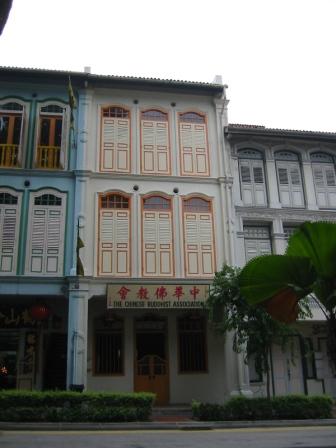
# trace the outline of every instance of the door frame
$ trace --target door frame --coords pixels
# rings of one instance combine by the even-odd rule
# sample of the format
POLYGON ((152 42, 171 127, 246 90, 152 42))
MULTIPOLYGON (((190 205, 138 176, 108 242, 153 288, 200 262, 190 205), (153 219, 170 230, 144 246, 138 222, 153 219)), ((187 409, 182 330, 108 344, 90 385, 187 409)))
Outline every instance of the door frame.
POLYGON ((138 317, 134 317, 133 322, 133 326, 134 330, 133 335, 134 357, 133 368, 133 389, 135 393, 135 387, 137 372, 137 335, 140 333, 155 334, 159 333, 164 335, 164 339, 165 357, 167 368, 167 385, 166 383, 167 391, 166 390, 168 399, 166 404, 170 403, 170 376, 169 355, 168 332, 168 317, 159 314, 154 312, 150 312, 142 315, 138 317), (137 321, 144 321, 142 320, 155 321, 164 321, 164 326, 163 330, 137 330, 137 321))

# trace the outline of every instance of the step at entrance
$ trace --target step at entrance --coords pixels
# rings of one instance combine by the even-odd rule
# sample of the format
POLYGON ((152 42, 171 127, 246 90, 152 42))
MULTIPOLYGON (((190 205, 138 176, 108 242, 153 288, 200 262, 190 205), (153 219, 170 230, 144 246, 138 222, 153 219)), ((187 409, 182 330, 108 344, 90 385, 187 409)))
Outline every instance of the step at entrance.
POLYGON ((192 418, 192 411, 190 406, 166 406, 162 407, 153 407, 152 415, 151 420, 161 422, 171 422, 190 421, 192 418))

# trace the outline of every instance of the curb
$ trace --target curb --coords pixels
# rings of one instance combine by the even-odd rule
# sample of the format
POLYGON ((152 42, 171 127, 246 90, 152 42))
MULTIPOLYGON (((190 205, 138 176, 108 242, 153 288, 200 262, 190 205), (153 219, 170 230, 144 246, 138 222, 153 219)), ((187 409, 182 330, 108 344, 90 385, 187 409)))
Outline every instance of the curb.
POLYGON ((274 420, 252 421, 241 421, 209 422, 189 421, 181 422, 136 422, 114 423, 68 423, 64 422, 46 423, 28 423, 6 422, 0 422, 0 431, 10 431, 14 430, 21 431, 117 431, 134 431, 145 430, 149 431, 162 430, 176 430, 195 431, 202 430, 225 429, 252 428, 268 428, 314 426, 336 426, 336 419, 328 419, 310 420, 274 420))

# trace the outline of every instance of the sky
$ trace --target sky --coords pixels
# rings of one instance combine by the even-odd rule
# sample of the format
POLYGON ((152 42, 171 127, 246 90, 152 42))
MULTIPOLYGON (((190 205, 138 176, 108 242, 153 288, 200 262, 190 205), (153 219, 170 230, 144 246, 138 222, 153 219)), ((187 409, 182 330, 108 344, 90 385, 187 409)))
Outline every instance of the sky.
POLYGON ((13 0, 13 6, 6 26, 0 38, 0 66, 29 67, 83 72, 84 66, 90 66, 92 73, 212 82, 216 74, 221 76, 228 89, 230 123, 256 124, 268 127, 328 131, 336 131, 336 0, 170 0, 166 2, 155 0, 13 0))

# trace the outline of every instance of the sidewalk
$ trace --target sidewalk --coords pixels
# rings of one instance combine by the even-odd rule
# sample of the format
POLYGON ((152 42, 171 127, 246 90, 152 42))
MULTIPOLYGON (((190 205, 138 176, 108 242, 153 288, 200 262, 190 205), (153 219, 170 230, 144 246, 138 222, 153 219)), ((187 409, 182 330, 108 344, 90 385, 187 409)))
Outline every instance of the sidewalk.
POLYGON ((188 431, 223 429, 248 428, 268 428, 291 427, 314 426, 336 426, 336 419, 321 419, 313 420, 305 419, 303 420, 284 420, 238 421, 212 422, 202 422, 190 420, 186 421, 166 422, 153 421, 149 422, 134 422, 102 423, 67 423, 63 422, 41 423, 0 422, 0 431, 66 431, 126 431, 144 430, 148 431, 157 430, 183 430, 188 431))

